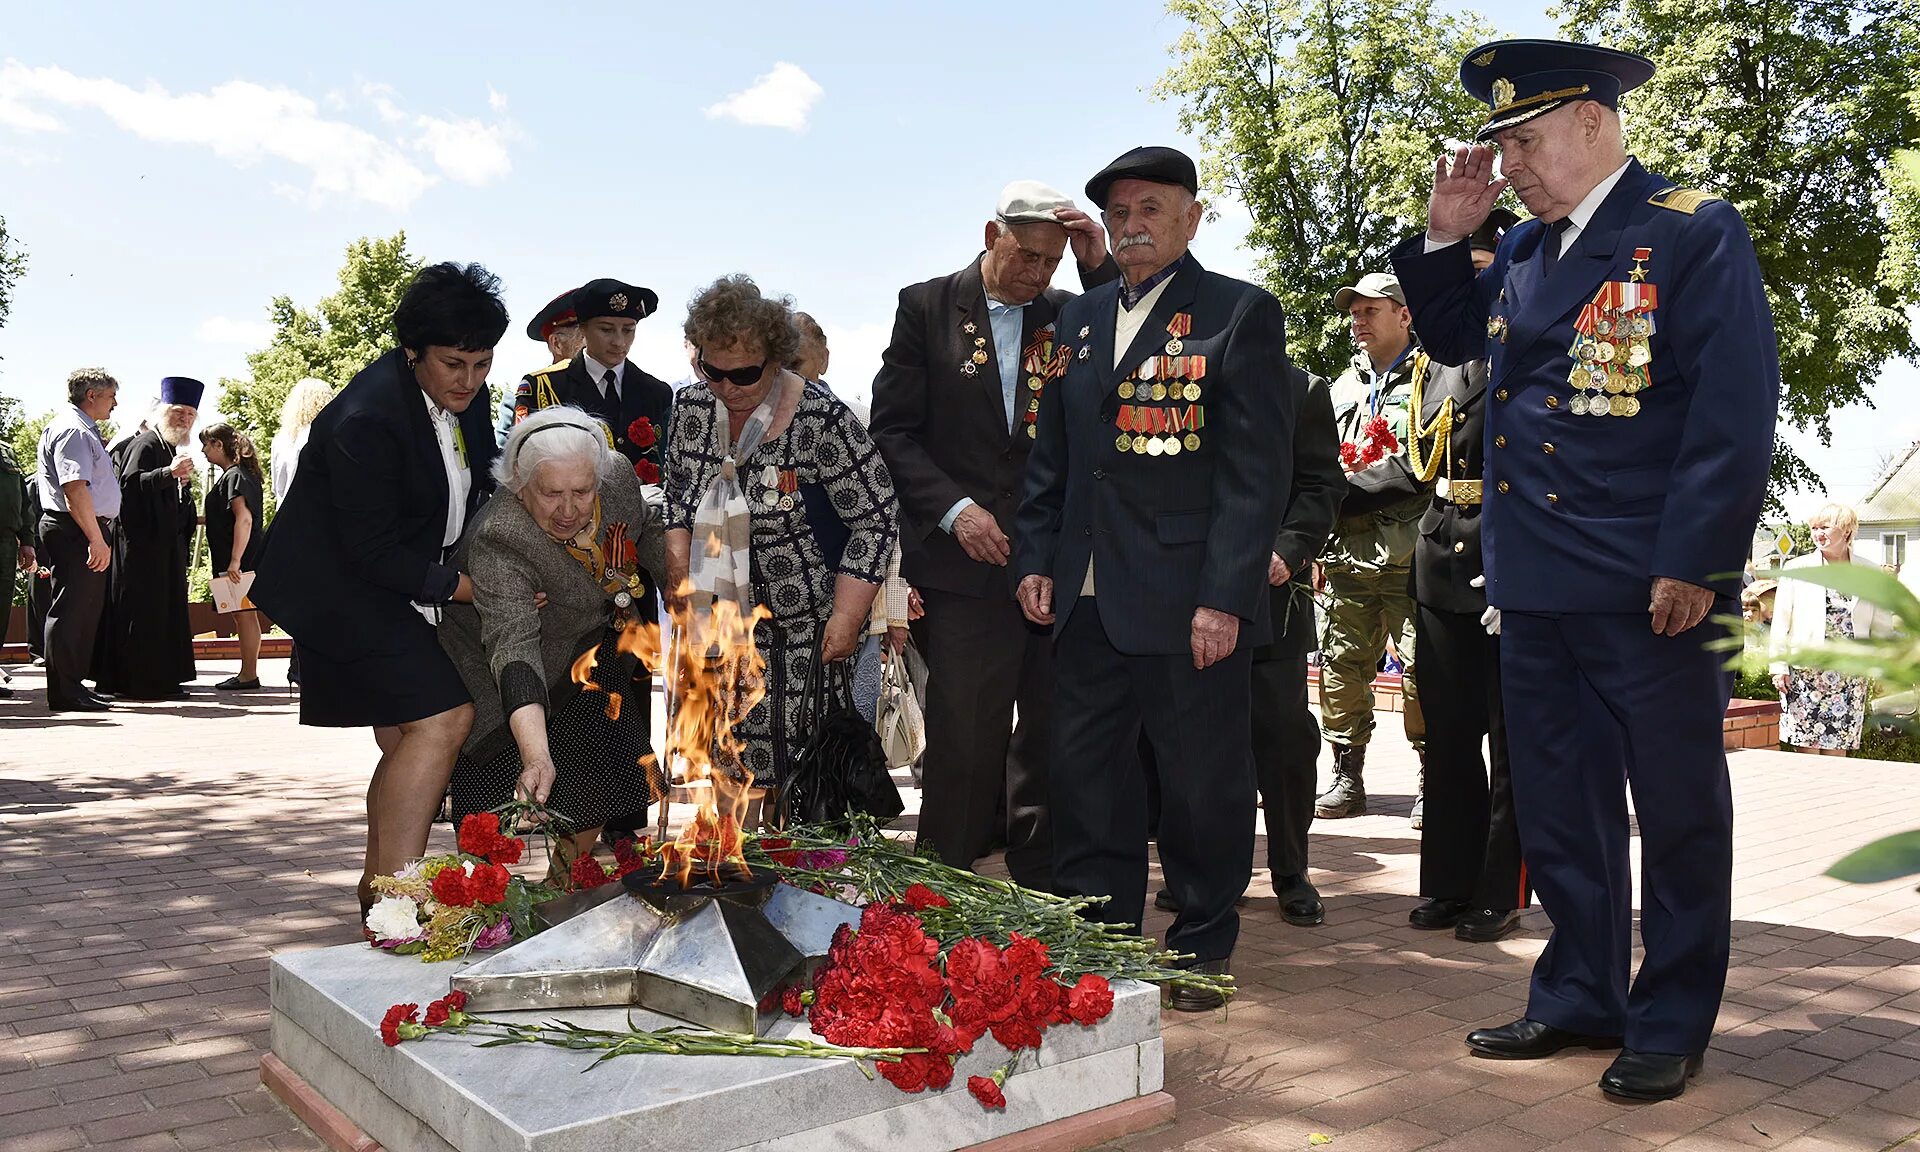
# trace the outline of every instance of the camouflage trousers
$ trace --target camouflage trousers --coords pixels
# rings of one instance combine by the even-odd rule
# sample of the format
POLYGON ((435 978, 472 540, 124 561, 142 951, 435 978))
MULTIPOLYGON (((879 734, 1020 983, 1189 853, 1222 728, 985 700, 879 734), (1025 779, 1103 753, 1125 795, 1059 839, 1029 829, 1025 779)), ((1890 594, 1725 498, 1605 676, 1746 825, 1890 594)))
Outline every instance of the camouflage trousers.
POLYGON ((1403 721, 1407 738, 1416 751, 1425 747, 1425 728, 1416 684, 1415 605, 1409 591, 1409 571, 1403 567, 1362 571, 1327 571, 1322 615, 1319 695, 1325 739, 1335 744, 1365 746, 1375 728, 1373 682, 1390 636, 1403 664, 1403 721))

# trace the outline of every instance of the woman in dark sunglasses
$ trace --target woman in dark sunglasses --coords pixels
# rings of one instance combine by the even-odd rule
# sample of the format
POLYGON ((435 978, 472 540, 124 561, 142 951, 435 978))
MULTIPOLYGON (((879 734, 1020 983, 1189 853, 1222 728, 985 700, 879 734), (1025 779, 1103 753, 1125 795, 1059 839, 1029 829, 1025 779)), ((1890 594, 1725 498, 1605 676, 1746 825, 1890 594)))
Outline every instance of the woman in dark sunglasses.
POLYGON ((722 277, 693 300, 684 330, 695 351, 696 380, 677 395, 666 440, 668 586, 681 603, 690 594, 696 609, 727 598, 747 609, 764 604, 773 615, 754 632, 766 665, 767 694, 736 731, 746 745, 744 759, 758 787, 776 786, 803 738, 797 727, 809 666, 815 660, 839 661, 854 653, 866 631, 872 601, 885 578, 896 533, 897 504, 891 477, 861 422, 831 392, 785 368, 799 349, 789 299, 764 297, 750 277, 722 277))

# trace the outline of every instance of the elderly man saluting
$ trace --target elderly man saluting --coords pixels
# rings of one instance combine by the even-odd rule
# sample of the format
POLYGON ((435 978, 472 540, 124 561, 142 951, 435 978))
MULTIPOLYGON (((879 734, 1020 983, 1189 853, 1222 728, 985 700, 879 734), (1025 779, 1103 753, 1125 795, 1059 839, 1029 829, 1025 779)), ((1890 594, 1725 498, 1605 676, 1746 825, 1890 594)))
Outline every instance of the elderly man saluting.
POLYGON ((1493 109, 1478 138, 1499 145, 1505 175, 1493 178, 1491 147, 1463 147, 1437 164, 1427 235, 1402 242, 1393 257, 1423 344, 1443 363, 1490 357, 1483 540, 1489 603, 1501 612, 1501 661, 1519 829, 1527 868, 1556 929, 1536 966, 1524 1019, 1469 1034, 1467 1044, 1485 1056, 1537 1059, 1571 1046, 1625 1047, 1599 1082, 1606 1094, 1634 1101, 1675 1097, 1699 1068, 1716 1019, 1729 959, 1732 812, 1721 728, 1731 680, 1708 643, 1724 632, 1712 619, 1732 612, 1742 562, 1765 495, 1779 384, 1776 340, 1753 246, 1732 206, 1649 173, 1625 152, 1617 98, 1653 75, 1646 59, 1592 45, 1522 40, 1483 45, 1461 65, 1463 85, 1493 109), (1491 265, 1476 277, 1467 242, 1510 182, 1534 217, 1506 234, 1491 265), (1630 989, 1631 889, 1624 781, 1632 789, 1642 842, 1644 962, 1630 989))
MULTIPOLYGON (((1187 250, 1202 217, 1192 159, 1171 148, 1147 147, 1124 154, 1089 182, 1086 194, 1101 208, 1120 276, 1063 306, 1042 387, 1014 553, 1020 605, 1030 621, 1055 627, 1056 688, 1051 779, 1054 887, 1060 893, 1111 897, 1095 914, 1116 923, 1141 924, 1146 880, 1146 795, 1135 751, 1143 723, 1165 786, 1158 844, 1169 892, 1180 908, 1167 942, 1208 972, 1224 972, 1239 931, 1236 901, 1251 879, 1256 787, 1250 734, 1250 652, 1272 638, 1267 567, 1293 470, 1294 389, 1287 383, 1283 311, 1272 295, 1252 285, 1205 271, 1187 250)), ((1179 988, 1173 1006, 1194 1012, 1216 1008, 1223 998, 1212 990, 1179 988)))

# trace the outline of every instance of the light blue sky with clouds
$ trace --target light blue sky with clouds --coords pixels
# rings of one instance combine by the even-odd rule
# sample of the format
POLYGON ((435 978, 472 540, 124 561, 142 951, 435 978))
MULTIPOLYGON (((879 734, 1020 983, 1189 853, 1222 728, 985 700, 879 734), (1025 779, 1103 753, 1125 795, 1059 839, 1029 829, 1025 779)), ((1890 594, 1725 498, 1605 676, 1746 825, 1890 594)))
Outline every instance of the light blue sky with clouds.
MULTIPOLYGON (((0 339, 0 388, 37 413, 57 403, 66 372, 82 364, 104 364, 123 381, 123 402, 143 405, 161 375, 243 375, 245 354, 265 341, 267 301, 282 292, 304 305, 333 290, 343 248, 356 237, 404 230, 420 258, 481 261, 502 277, 515 324, 499 350, 496 383, 545 363, 544 349, 518 334, 525 319, 557 292, 596 276, 611 275, 657 289, 662 313, 642 324, 633 359, 658 376, 684 375, 677 327, 690 294, 717 275, 744 270, 822 319, 834 352, 829 382, 863 399, 884 348, 899 287, 958 268, 972 256, 999 187, 1014 177, 1040 178, 1078 197, 1086 177, 1128 146, 1180 142, 1176 108, 1150 96, 1180 25, 1150 0, 1034 6, 1010 23, 957 3, 631 5, 197 3, 190 6, 0 1, 0 211, 32 260, 0 339)), ((1857 498, 1881 455, 1920 437, 1919 374, 1896 365, 1877 391, 1881 409, 1837 413, 1834 449, 1806 449, 1836 494, 1857 498)), ((1226 203, 1195 244, 1210 268, 1246 275, 1245 213, 1226 203)), ((1499 0, 1475 6, 1505 35, 1552 35, 1544 6, 1499 0)))

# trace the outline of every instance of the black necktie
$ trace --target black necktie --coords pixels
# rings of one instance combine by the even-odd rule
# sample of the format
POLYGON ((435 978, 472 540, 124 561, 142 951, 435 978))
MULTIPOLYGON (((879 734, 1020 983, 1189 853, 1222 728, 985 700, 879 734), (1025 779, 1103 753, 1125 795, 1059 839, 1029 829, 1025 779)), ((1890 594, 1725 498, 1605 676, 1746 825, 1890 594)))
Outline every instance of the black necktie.
POLYGON ((1565 217, 1550 224, 1544 247, 1543 275, 1551 273, 1557 262, 1562 250, 1564 235, 1573 225, 1572 217, 1565 217))
POLYGON ((616 376, 613 370, 609 369, 603 379, 603 397, 605 404, 605 411, 612 413, 617 413, 620 406, 616 383, 616 376))

